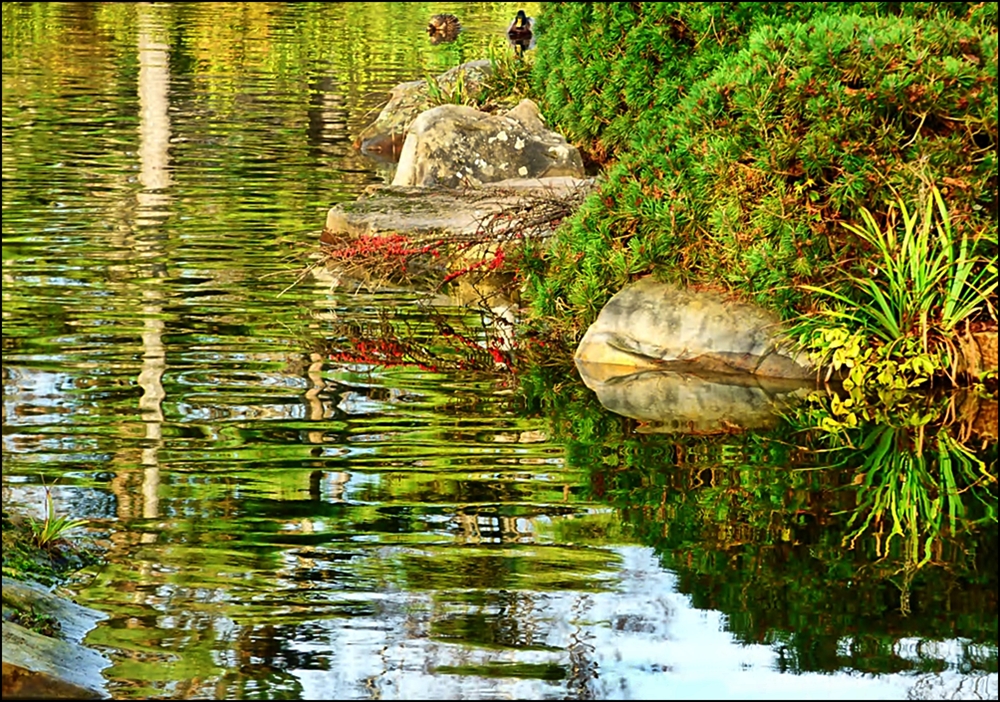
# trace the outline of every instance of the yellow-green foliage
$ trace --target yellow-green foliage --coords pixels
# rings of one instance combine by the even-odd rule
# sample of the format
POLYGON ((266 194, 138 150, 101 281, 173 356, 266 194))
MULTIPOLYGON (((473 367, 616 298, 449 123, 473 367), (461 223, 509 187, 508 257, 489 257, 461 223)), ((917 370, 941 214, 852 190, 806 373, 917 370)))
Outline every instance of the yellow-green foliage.
POLYGON ((719 287, 753 299, 790 317, 807 301, 800 285, 829 281, 832 273, 869 256, 869 245, 851 236, 842 224, 860 223, 862 206, 881 224, 895 192, 910 199, 925 181, 938 185, 948 202, 956 235, 977 235, 983 256, 996 252, 997 130, 997 15, 994 6, 962 3, 572 3, 550 5, 539 19, 538 55, 533 74, 547 117, 572 138, 614 158, 601 188, 559 232, 545 267, 534 272, 528 286, 536 317, 572 318, 576 332, 586 327, 609 296, 636 276, 649 273, 683 283, 719 287))
POLYGON ((897 209, 890 207, 886 227, 880 227, 866 207, 861 209, 865 227, 847 226, 848 230, 873 249, 873 254, 865 259, 861 274, 845 271, 829 283, 802 287, 831 305, 801 317, 789 331, 795 343, 809 354, 814 365, 828 369, 828 376, 837 370, 846 374, 845 385, 871 389, 914 387, 932 380, 935 375, 949 374, 959 366, 951 339, 961 323, 973 317, 996 317, 997 257, 995 248, 991 258, 970 254, 979 243, 964 236, 956 240, 951 224, 951 217, 938 190, 932 186, 923 203, 910 210, 901 198, 897 209), (845 280, 845 294, 834 289, 845 280))

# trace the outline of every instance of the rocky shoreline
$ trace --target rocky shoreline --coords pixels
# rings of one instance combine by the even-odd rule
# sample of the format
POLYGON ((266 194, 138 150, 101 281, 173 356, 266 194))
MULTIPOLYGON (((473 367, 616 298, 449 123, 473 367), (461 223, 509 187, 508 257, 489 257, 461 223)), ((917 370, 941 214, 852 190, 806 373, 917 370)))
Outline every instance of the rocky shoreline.
MULTIPOLYGON (((329 210, 320 242, 329 244, 353 237, 401 237, 409 246, 441 241, 464 243, 483 234, 484 223, 496 215, 514 219, 531 205, 517 210, 518 203, 544 197, 561 198, 577 207, 597 182, 585 175, 577 149, 547 127, 535 104, 527 99, 502 114, 488 114, 464 105, 433 105, 425 80, 397 85, 384 109, 355 145, 364 152, 390 142, 400 161, 391 185, 371 187, 355 202, 337 204, 329 210)), ((649 372, 726 376, 726 393, 732 382, 744 387, 765 380, 806 382, 820 375, 804 358, 782 350, 784 324, 762 308, 705 291, 679 290, 646 278, 630 284, 611 299, 579 343, 574 356, 585 382, 593 378, 604 389, 611 378, 628 379, 632 374, 649 372)), ((953 378, 979 378, 998 367, 996 328, 964 331, 956 336, 953 378)), ((474 61, 457 67, 434 79, 442 86, 453 85, 459 75, 469 75, 470 96, 492 75, 488 62, 474 61)), ((531 230, 532 238, 543 239, 554 232, 558 218, 531 230)), ((469 260, 468 255, 450 266, 453 271, 469 260)), ((480 250, 501 241, 481 240, 480 250)), ((333 268, 343 261, 327 261, 333 268)))
POLYGON ((85 637, 107 615, 92 609, 81 606, 35 583, 3 577, 3 621, 2 625, 3 671, 2 693, 4 699, 105 699, 110 698, 102 672, 112 662, 100 653, 81 644, 85 637), (50 636, 28 628, 16 621, 44 619, 50 636))

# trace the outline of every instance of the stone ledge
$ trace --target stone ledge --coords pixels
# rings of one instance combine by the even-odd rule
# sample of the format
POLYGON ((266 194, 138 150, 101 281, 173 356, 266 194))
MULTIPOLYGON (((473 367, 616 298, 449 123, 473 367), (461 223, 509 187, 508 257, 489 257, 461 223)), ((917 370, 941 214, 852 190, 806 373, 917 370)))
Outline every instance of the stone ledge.
POLYGON ((107 617, 103 613, 84 607, 51 593, 35 584, 3 578, 3 592, 5 619, 2 624, 2 693, 4 699, 108 699, 102 670, 111 665, 111 661, 101 654, 82 645, 83 639, 96 623, 107 617), (7 604, 13 610, 40 610, 58 621, 60 638, 41 635, 7 619, 7 604))
POLYGON ((548 178, 511 179, 468 189, 371 185, 356 201, 337 204, 328 211, 325 228, 330 233, 356 236, 395 233, 412 237, 426 235, 466 237, 475 235, 483 218, 522 203, 529 197, 567 199, 578 193, 591 192, 595 180, 561 176, 548 178))

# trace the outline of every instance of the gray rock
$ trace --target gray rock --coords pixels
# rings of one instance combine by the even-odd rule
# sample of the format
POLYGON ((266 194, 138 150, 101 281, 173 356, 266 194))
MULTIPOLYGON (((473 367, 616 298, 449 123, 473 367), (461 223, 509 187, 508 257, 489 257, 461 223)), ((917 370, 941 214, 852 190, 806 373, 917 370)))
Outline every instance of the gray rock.
POLYGON ((80 645, 85 636, 105 615, 57 596, 36 585, 3 578, 3 593, 5 619, 2 624, 2 693, 4 699, 101 699, 109 697, 101 671, 112 663, 100 653, 80 645), (7 619, 8 607, 12 610, 39 610, 58 621, 60 638, 43 636, 7 619))
POLYGON ((580 342, 574 357, 575 361, 622 366, 621 376, 643 369, 662 368, 666 362, 684 362, 688 368, 698 368, 705 372, 729 374, 749 374, 779 378, 806 379, 814 377, 816 371, 782 345, 780 320, 769 312, 753 305, 729 300, 717 293, 686 290, 645 277, 625 288, 609 300, 580 342))
MULTIPOLYGON (((362 131, 355 141, 354 146, 366 154, 394 161, 398 158, 409 126, 420 113, 433 107, 427 80, 417 80, 400 84, 391 90, 389 100, 374 122, 362 131)), ((488 60, 477 60, 460 65, 435 78, 438 86, 444 93, 454 93, 461 81, 461 90, 469 97, 475 97, 481 91, 483 83, 492 75, 492 63, 488 60)))
POLYGON ((77 604, 69 600, 54 594, 38 584, 3 578, 2 587, 2 594, 5 611, 8 606, 21 611, 38 609, 55 619, 59 624, 60 637, 70 642, 81 643, 86 635, 101 621, 108 617, 103 613, 77 604))
POLYGON ((493 115, 462 105, 442 105, 422 112, 408 127, 393 184, 400 186, 475 186, 515 178, 541 178, 559 176, 584 177, 584 170, 580 152, 560 135, 546 128, 534 103, 524 99, 518 106, 502 114, 493 115))
POLYGON ((2 693, 4 699, 104 699, 109 697, 104 687, 105 681, 100 671, 110 665, 110 661, 100 654, 83 646, 38 634, 11 622, 3 621, 2 626, 3 661, 2 666, 2 693))

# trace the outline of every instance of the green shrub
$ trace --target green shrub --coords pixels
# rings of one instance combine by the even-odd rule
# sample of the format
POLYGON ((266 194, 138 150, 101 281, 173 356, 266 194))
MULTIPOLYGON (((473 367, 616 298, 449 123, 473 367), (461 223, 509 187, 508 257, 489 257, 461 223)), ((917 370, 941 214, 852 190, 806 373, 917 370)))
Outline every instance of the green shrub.
MULTIPOLYGON (((598 192, 561 229, 549 254, 547 274, 529 280, 529 294, 537 318, 569 312, 577 332, 590 323, 607 298, 636 275, 650 273, 667 280, 735 292, 791 317, 804 302, 801 286, 828 281, 834 271, 861 263, 871 248, 842 225, 859 223, 863 206, 882 224, 896 193, 912 201, 924 181, 937 185, 948 200, 955 236, 974 238, 987 249, 976 252, 992 259, 996 252, 997 132, 997 13, 980 6, 936 8, 934 3, 904 3, 901 15, 891 14, 891 3, 859 3, 871 15, 839 14, 847 10, 831 2, 820 15, 795 3, 707 4, 685 9, 670 3, 648 12, 686 18, 686 27, 710 25, 735 5, 756 28, 725 56, 721 40, 714 54, 696 42, 686 58, 666 52, 662 60, 684 65, 681 75, 695 75, 714 61, 714 70, 672 105, 675 86, 654 73, 647 81, 663 108, 628 114, 631 148, 623 149, 598 192), (757 15, 777 17, 779 5, 793 21, 770 25, 757 15), (797 14, 812 13, 809 21, 797 22, 797 14), (952 15, 973 8, 966 19, 952 15)), ((614 121, 603 117, 595 93, 588 111, 578 105, 589 85, 579 47, 583 39, 569 45, 561 62, 567 85, 559 87, 553 57, 540 54, 535 64, 552 73, 545 97, 552 104, 564 90, 571 99, 555 111, 560 124, 574 117, 574 135, 606 139, 614 121)), ((620 31, 618 63, 626 63, 638 28, 606 19, 616 8, 565 8, 568 26, 587 21, 594 27, 573 30, 595 45, 605 33, 620 31)), ((553 35, 570 30, 549 20, 553 35)), ((614 60, 601 71, 617 76, 614 60)))
POLYGON ((996 8, 978 3, 794 2, 688 2, 576 3, 546 3, 536 25, 540 37, 533 75, 534 90, 540 97, 543 111, 571 141, 585 142, 588 148, 603 156, 614 155, 629 144, 634 125, 652 112, 674 107, 692 85, 715 69, 723 58, 742 48, 748 35, 756 28, 804 21, 825 12, 868 15, 925 17, 943 13, 996 27, 996 8))

